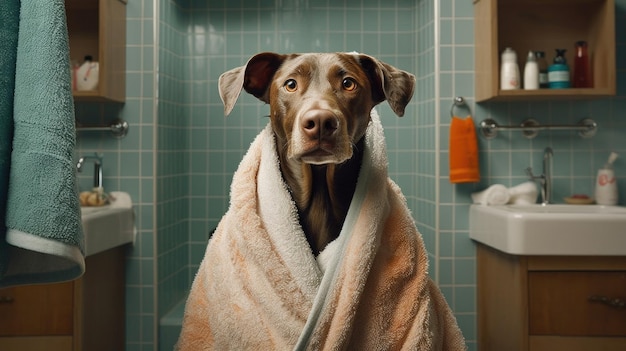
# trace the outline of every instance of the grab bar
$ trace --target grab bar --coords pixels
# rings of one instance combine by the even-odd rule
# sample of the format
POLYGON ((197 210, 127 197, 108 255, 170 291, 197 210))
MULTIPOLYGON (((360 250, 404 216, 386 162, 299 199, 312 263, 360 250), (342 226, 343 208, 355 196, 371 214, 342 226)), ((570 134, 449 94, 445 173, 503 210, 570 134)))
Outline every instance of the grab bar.
POLYGON ((128 132, 129 128, 129 124, 125 121, 121 119, 116 119, 108 126, 100 127, 102 126, 77 126, 76 129, 77 132, 84 132, 105 131, 110 131, 115 138, 122 138, 126 136, 128 132))
POLYGON ((596 134, 598 126, 594 119, 586 118, 580 121, 575 125, 541 125, 537 120, 531 119, 526 119, 519 126, 512 125, 506 126, 499 125, 494 119, 486 119, 481 122, 480 125, 481 134, 487 139, 496 138, 498 130, 517 130, 522 131, 523 136, 529 139, 531 139, 537 136, 540 130, 573 130, 578 131, 578 135, 584 138, 588 138, 592 137, 596 134))

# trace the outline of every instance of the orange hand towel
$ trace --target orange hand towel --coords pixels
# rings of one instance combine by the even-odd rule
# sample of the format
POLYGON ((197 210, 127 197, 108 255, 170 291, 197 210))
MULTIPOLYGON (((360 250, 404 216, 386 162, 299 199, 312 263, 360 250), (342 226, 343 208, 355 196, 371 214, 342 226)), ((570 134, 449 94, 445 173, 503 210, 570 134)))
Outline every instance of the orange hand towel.
POLYGON ((478 154, 478 150, 476 132, 471 115, 464 119, 459 118, 455 116, 452 120, 450 127, 449 146, 449 178, 451 183, 471 183, 480 181, 478 154))

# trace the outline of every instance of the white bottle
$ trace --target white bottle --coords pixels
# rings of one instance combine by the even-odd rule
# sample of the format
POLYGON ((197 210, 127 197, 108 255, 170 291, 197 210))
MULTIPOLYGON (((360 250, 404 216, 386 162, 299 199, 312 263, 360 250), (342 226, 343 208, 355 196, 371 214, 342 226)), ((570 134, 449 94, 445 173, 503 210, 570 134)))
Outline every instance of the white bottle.
POLYGON ((89 56, 85 56, 85 60, 76 71, 74 79, 76 82, 76 90, 81 91, 85 91, 96 90, 98 85, 99 75, 99 66, 98 62, 94 62, 91 56, 87 55, 89 56))
POLYGON ((595 195, 595 200, 598 205, 617 205, 618 201, 618 194, 617 183, 612 165, 615 160, 619 155, 612 151, 604 168, 598 170, 596 182, 595 195))
POLYGON ((524 70, 524 78, 523 82, 525 90, 534 90, 539 88, 539 70, 537 61, 535 55, 533 51, 529 51, 526 62, 524 70))
POLYGON ((519 67, 517 63, 517 56, 515 51, 512 48, 508 47, 502 52, 501 58, 500 87, 503 90, 514 90, 520 88, 520 74, 519 67))

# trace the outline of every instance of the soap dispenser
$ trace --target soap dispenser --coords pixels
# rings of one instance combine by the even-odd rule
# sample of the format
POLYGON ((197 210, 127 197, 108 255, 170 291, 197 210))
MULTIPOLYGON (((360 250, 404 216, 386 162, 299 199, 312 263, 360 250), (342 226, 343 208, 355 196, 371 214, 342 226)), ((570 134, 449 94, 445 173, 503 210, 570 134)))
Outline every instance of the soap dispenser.
POLYGON ((554 59, 553 64, 548 67, 548 84, 549 88, 556 89, 570 88, 570 75, 569 68, 565 56, 566 49, 556 49, 556 55, 554 59))
POLYGON ((617 184, 613 168, 613 162, 618 158, 618 154, 612 151, 607 162, 602 169, 599 169, 597 175, 595 193, 595 200, 598 205, 617 205, 618 201, 618 193, 617 184))

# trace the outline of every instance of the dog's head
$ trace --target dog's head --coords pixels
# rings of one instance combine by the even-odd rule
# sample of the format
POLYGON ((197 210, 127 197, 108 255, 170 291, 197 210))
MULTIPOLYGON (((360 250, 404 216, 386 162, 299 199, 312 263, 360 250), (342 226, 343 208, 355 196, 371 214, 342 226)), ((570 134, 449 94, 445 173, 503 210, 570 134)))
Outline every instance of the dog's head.
POLYGON ((274 53, 261 53, 252 57, 245 66, 239 67, 222 74, 219 79, 219 92, 225 107, 225 115, 230 113, 242 89, 270 105, 270 116, 273 129, 277 137, 279 153, 283 153, 288 160, 314 164, 341 163, 353 156, 352 147, 363 137, 370 119, 370 112, 374 106, 386 100, 397 115, 401 117, 414 91, 415 77, 411 74, 393 67, 367 55, 343 53, 320 53, 283 55, 274 53))

